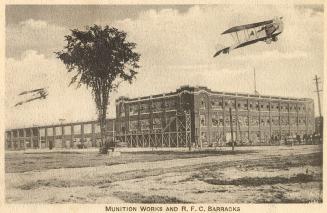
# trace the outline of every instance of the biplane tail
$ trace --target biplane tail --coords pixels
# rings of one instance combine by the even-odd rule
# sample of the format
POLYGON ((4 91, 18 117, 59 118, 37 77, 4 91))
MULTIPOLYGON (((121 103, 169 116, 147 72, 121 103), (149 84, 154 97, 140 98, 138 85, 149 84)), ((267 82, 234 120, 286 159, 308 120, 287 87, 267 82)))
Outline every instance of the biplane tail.
POLYGON ((228 47, 221 45, 218 44, 216 47, 216 52, 213 57, 215 57, 222 53, 225 54, 229 54, 230 48, 232 47, 228 47))

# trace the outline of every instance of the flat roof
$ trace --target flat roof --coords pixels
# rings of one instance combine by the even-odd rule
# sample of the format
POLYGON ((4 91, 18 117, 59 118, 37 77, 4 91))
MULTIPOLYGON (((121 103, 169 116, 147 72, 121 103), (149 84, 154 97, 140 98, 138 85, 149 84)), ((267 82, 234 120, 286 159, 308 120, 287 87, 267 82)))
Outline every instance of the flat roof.
POLYGON ((202 86, 195 86, 197 87, 189 86, 182 86, 179 88, 175 90, 177 91, 167 93, 163 93, 154 95, 131 98, 124 96, 119 97, 116 101, 116 102, 120 102, 121 100, 132 101, 140 101, 159 98, 167 97, 176 95, 187 91, 191 93, 199 93, 203 91, 208 93, 215 94, 223 96, 230 96, 241 97, 252 98, 271 99, 280 100, 301 101, 311 101, 314 99, 306 98, 301 98, 289 97, 279 96, 263 95, 259 95, 248 93, 227 92, 216 91, 212 91, 212 90, 206 87, 202 86))

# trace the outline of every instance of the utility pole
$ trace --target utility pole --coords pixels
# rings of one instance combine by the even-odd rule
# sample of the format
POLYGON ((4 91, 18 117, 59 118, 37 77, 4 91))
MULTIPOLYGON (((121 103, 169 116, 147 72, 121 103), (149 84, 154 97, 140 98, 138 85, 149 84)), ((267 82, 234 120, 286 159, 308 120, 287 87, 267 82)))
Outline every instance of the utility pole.
POLYGON ((319 84, 321 83, 320 78, 316 77, 318 76, 316 74, 314 79, 313 80, 315 81, 316 87, 316 91, 314 92, 317 92, 318 101, 319 117, 318 124, 319 122, 319 130, 318 128, 319 134, 319 138, 320 142, 322 142, 323 136, 323 118, 321 112, 320 94, 321 91, 323 90, 319 89, 319 84))
POLYGON ((314 92, 317 92, 318 100, 319 118, 320 116, 320 118, 322 117, 321 110, 320 96, 320 92, 321 92, 323 91, 319 89, 319 83, 321 83, 320 80, 321 79, 317 77, 317 76, 316 74, 314 79, 316 86, 316 91, 314 92))
POLYGON ((230 106, 229 110, 230 118, 230 122, 231 136, 232 147, 232 151, 234 151, 234 142, 233 131, 233 127, 232 114, 232 110, 230 106))

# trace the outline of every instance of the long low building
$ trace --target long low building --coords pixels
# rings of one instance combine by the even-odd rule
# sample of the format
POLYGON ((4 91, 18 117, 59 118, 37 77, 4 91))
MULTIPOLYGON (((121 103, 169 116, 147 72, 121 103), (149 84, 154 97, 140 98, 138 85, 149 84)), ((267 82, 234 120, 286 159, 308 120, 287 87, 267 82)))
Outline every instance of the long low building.
MULTIPOLYGON (((77 147, 83 144, 84 147, 99 147, 101 140, 100 127, 97 121, 86 121, 84 122, 65 123, 43 126, 36 126, 25 128, 11 129, 6 131, 5 140, 6 140, 6 144, 5 148, 9 150, 29 149, 50 148, 79 148, 77 147)), ((108 119, 106 129, 107 127, 107 133, 110 137, 114 135, 115 127, 115 119, 108 119)))
MULTIPOLYGON (((216 92, 204 87, 196 87, 184 86, 173 92, 137 98, 120 97, 116 101, 116 119, 108 119, 107 124, 107 133, 118 141, 125 142, 131 147, 185 147, 190 146, 202 147, 223 146, 230 142, 232 137, 238 145, 270 145, 279 144, 289 137, 298 135, 302 137, 314 133, 314 104, 312 99, 304 98, 293 98, 236 93, 216 92)), ((100 128, 96 121, 59 124, 48 126, 43 126, 6 130, 6 149, 47 148, 51 147, 58 148, 76 148, 81 144, 86 147, 98 147, 100 142, 100 128)))

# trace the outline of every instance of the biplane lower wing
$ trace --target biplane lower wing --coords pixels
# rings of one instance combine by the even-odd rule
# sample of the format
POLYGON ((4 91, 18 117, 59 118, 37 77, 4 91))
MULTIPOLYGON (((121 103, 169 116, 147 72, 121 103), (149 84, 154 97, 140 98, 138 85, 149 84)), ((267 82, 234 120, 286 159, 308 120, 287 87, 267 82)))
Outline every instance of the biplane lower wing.
POLYGON ((16 104, 15 103, 15 107, 16 107, 20 105, 22 105, 26 103, 34 101, 40 99, 45 99, 45 97, 41 96, 34 98, 19 102, 16 104))
POLYGON ((247 41, 240 44, 236 46, 231 47, 227 47, 218 51, 213 57, 215 57, 222 53, 229 53, 229 51, 235 49, 250 45, 260 41, 267 41, 265 40, 270 39, 276 37, 280 34, 282 33, 280 32, 273 34, 271 38, 266 36, 264 37, 259 38, 247 41))
MULTIPOLYGON (((241 48, 242 47, 253 44, 260 41, 264 41, 270 38, 268 37, 261 37, 263 38, 259 38, 252 40, 247 41, 240 44, 234 48, 233 49, 241 48)), ((280 34, 282 33, 280 31, 279 33, 273 34, 272 37, 276 37, 280 34)))

